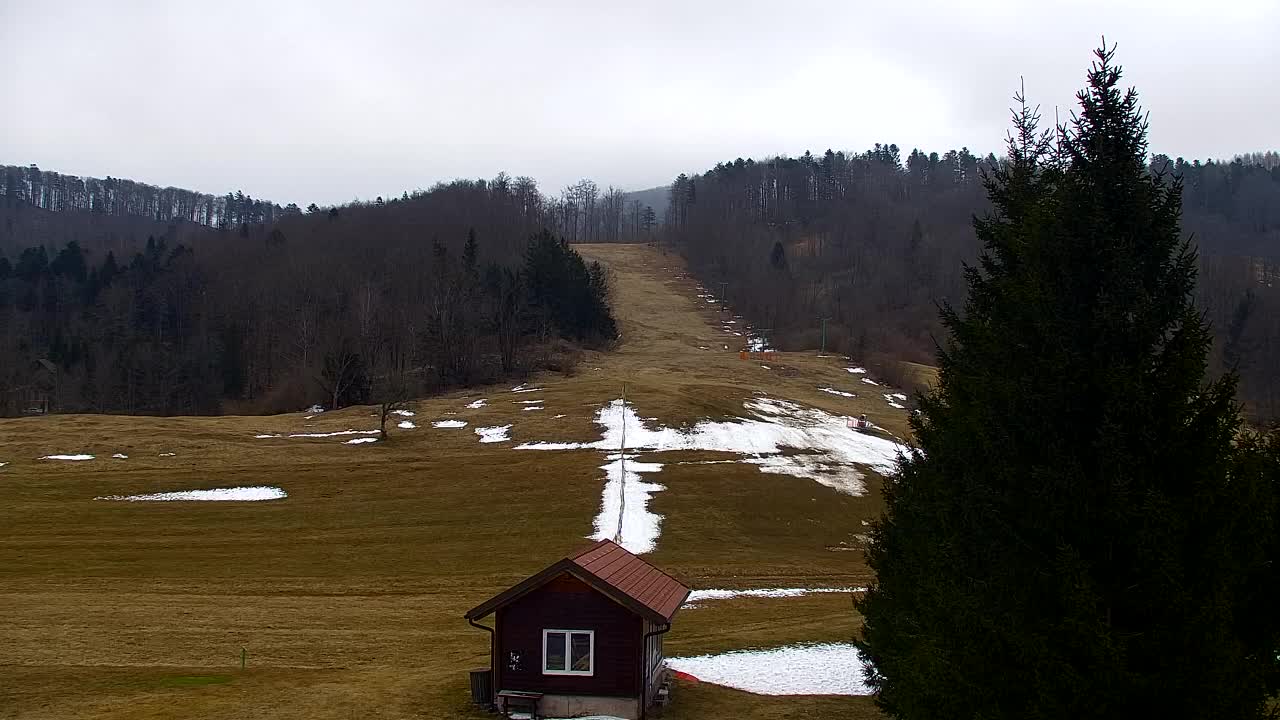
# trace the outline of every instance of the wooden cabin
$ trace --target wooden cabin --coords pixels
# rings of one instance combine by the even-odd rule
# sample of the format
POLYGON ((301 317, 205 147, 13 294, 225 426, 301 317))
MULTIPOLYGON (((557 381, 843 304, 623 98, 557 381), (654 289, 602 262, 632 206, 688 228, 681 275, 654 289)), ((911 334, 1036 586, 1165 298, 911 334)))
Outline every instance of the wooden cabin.
POLYGON ((489 682, 478 681, 473 674, 473 699, 507 712, 523 707, 534 717, 572 717, 584 715, 606 715, 641 720, 658 698, 665 679, 662 635, 671 629, 672 619, 691 591, 684 584, 610 540, 603 540, 550 566, 465 613, 465 618, 474 626, 491 632, 489 682), (476 622, 494 614, 492 629, 476 622))

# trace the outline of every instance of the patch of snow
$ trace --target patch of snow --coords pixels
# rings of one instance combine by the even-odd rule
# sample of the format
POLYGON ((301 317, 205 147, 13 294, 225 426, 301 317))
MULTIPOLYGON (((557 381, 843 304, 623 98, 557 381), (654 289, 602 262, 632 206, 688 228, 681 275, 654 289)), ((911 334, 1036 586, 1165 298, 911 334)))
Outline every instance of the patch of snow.
POLYGON ((176 456, 176 453, 170 452, 165 452, 163 453, 159 453, 158 457, 172 457, 176 456))
POLYGON ((408 420, 404 420, 397 423, 397 427, 401 429, 414 429, 418 426, 412 421, 408 420))
MULTIPOLYGON (((650 426, 629 406, 616 399, 597 411, 595 422, 602 427, 601 440, 586 442, 527 442, 516 446, 516 450, 564 450, 591 449, 617 452, 621 450, 624 424, 626 429, 626 450, 670 451, 699 450, 737 453, 746 456, 737 461, 757 465, 762 472, 806 478, 850 495, 861 495, 865 490, 855 466, 866 466, 885 474, 893 473, 902 446, 884 438, 848 431, 847 418, 782 400, 757 397, 743 404, 756 417, 722 421, 703 421, 687 429, 650 426)), ((624 519, 622 545, 652 548, 658 526, 655 520, 651 527, 636 519, 630 528, 624 519), (626 535, 630 530, 639 534, 633 537, 626 535)), ((636 496, 626 510, 644 516, 649 495, 662 487, 636 479, 636 496)), ((608 483, 604 491, 604 505, 620 493, 608 483)), ((662 468, 656 463, 645 463, 656 467, 635 472, 656 472, 662 468)), ((629 463, 626 486, 631 495, 631 469, 629 463)), ((612 529, 616 531, 619 521, 613 520, 612 529)))
POLYGON ((128 459, 128 455, 121 453, 116 453, 112 455, 113 460, 114 459, 128 459))
POLYGON ((481 427, 474 428, 474 432, 480 437, 480 443, 493 443, 506 441, 510 439, 509 432, 511 425, 503 425, 505 426, 481 427))
POLYGON ((467 422, 459 420, 443 420, 439 421, 435 421, 431 424, 433 428, 462 428, 467 426, 467 422))
POLYGON ((855 374, 865 374, 867 371, 862 367, 852 367, 850 368, 846 368, 847 372, 855 374))
POLYGON ((771 367, 766 365, 761 365, 760 367, 763 369, 767 370, 771 370, 771 367))
POLYGON ((696 607, 695 603, 712 600, 722 600, 737 597, 768 598, 784 598, 799 597, 811 594, 838 593, 851 593, 861 591, 863 588, 770 588, 739 590, 715 589, 693 590, 687 598, 683 607, 696 607))
POLYGON ((863 383, 876 386, 880 384, 875 381, 868 378, 864 377, 860 379, 863 383))
POLYGON ((540 411, 545 409, 541 404, 536 406, 527 406, 521 409, 527 411, 540 411))
POLYGON ((247 487, 224 488, 167 492, 126 496, 117 495, 96 497, 95 500, 138 502, 208 501, 235 501, 240 502, 274 500, 287 497, 286 492, 277 487, 267 486, 251 486, 247 487))
POLYGON ((892 407, 896 409, 907 409, 902 405, 892 401, 888 401, 890 402, 888 404, 892 407))
POLYGON ((405 417, 415 417, 415 412, 407 410, 398 409, 391 412, 394 414, 399 415, 405 417))
POLYGON ((515 393, 519 393, 538 392, 544 389, 540 387, 527 388, 525 384, 522 384, 512 388, 511 392, 515 393))
POLYGON ((850 398, 856 397, 856 394, 839 390, 829 387, 821 387, 819 390, 827 393, 850 398))
POLYGON ((326 410, 324 407, 318 404, 314 404, 302 412, 311 413, 312 415, 324 413, 326 410))
POLYGON ((485 399, 478 399, 469 403, 465 407, 469 409, 478 409, 483 407, 487 404, 485 399))
POLYGON ((380 430, 348 430, 325 433, 298 433, 285 435, 277 434, 263 434, 255 435, 256 439, 285 437, 290 438, 324 438, 349 435, 368 435, 379 434, 380 430))
POLYGON ((96 459, 94 455, 86 454, 57 454, 39 457, 39 459, 44 460, 75 461, 87 461, 96 459))
POLYGON ((0 468, 2 468, 8 465, 8 462, 0 462, 0 468))
POLYGON ((625 470, 623 454, 615 453, 607 456, 610 462, 600 467, 606 472, 606 484, 602 493, 601 510, 594 520, 595 533, 589 537, 594 540, 620 538, 622 547, 633 553, 639 554, 653 552, 660 532, 661 516, 649 511, 647 506, 652 493, 666 489, 663 485, 642 481, 640 473, 656 473, 662 470, 662 464, 633 461, 634 455, 625 455, 625 470))
POLYGON ((904 401, 904 402, 908 399, 906 395, 902 393, 894 393, 889 396, 900 401, 904 401))
POLYGON ((377 442, 378 438, 367 437, 365 438, 355 438, 350 440, 346 440, 344 444, 349 444, 354 445, 377 442))
POLYGON ((829 643, 809 645, 796 645, 764 650, 742 650, 715 655, 669 658, 666 662, 671 669, 691 675, 702 681, 765 695, 870 695, 874 691, 865 681, 862 666, 862 656, 851 643, 829 643))
POLYGON ((512 404, 539 405, 543 404, 546 401, 542 400, 521 400, 519 401, 512 401, 511 400, 512 404))
POLYGON ((558 414, 554 416, 553 419, 558 419, 566 417, 566 415, 562 414, 558 414))

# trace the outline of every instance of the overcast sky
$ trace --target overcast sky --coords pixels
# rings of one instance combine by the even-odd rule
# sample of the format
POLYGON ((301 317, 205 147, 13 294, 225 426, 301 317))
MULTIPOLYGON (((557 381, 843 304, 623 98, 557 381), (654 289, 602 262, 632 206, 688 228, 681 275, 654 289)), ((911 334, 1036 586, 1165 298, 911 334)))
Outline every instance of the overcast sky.
POLYGON ((1001 151, 1011 97, 1024 75, 1028 94, 1052 120, 1055 105, 1068 110, 1101 35, 1119 43, 1118 58, 1151 114, 1152 151, 1202 158, 1280 147, 1280 0, 955 1, 855 0, 514 1, 382 2, 0 0, 0 164, 31 164, 72 174, 121 177, 218 193, 237 189, 279 202, 328 204, 390 195, 457 177, 490 177, 500 171, 536 177, 546 193, 582 177, 632 190, 667 183, 680 171, 700 171, 723 159, 832 149, 864 150, 877 141, 938 151, 967 145, 973 152, 1001 151))

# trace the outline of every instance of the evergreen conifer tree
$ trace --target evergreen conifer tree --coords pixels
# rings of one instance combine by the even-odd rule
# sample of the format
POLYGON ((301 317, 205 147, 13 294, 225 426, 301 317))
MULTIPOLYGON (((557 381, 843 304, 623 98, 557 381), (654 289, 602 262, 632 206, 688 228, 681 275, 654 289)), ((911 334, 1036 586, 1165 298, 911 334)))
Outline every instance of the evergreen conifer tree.
POLYGON ((869 559, 878 581, 857 605, 866 619, 860 647, 881 708, 898 718, 1259 718, 1277 687, 1276 444, 1242 433, 1231 376, 1205 383, 1209 331, 1193 300, 1197 257, 1180 231, 1181 181, 1147 171, 1146 119, 1104 43, 1079 96, 1079 114, 1056 134, 1037 132, 1037 114, 1021 102, 1006 162, 985 179, 995 212, 975 225, 985 249, 978 266, 967 270, 969 292, 963 313, 944 306, 943 318, 951 337, 939 353, 940 381, 912 422, 918 444, 886 486, 886 514, 875 526, 869 559))

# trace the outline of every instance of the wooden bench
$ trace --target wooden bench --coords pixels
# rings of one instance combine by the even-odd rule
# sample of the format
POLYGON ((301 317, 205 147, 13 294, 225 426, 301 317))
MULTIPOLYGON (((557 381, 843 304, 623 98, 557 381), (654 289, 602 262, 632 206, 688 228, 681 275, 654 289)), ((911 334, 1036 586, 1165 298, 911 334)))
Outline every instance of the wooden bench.
POLYGON ((540 716, 538 709, 539 702, 543 695, 542 693, 511 690, 502 690, 498 692, 500 711, 504 717, 510 717, 513 704, 517 710, 527 710, 531 720, 539 720, 540 716))

